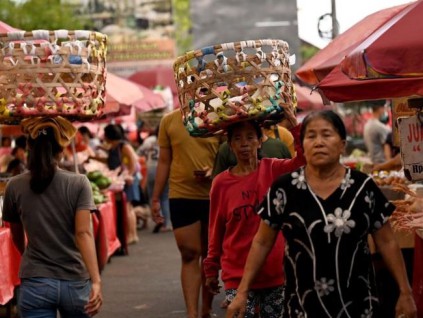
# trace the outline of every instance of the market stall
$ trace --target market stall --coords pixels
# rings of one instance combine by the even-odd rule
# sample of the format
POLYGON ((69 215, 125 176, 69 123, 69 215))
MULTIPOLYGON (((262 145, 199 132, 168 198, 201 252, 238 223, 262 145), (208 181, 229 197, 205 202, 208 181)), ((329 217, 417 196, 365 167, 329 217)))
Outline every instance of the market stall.
MULTIPOLYGON (((419 59, 421 48, 421 37, 414 36, 421 26, 419 22, 423 9, 423 1, 417 1, 403 5, 386 9, 370 15, 336 38, 324 49, 297 71, 297 76, 307 83, 315 85, 325 100, 336 102, 348 102, 381 99, 392 99, 394 123, 393 128, 395 145, 400 148, 403 169, 399 171, 385 170, 372 172, 375 180, 383 192, 398 207, 390 219, 397 240, 403 252, 415 299, 419 309, 419 317, 423 317, 422 273, 421 272, 423 256, 421 233, 423 226, 423 207, 420 203, 422 199, 422 194, 419 189, 423 175, 421 151, 422 147, 422 113, 423 107, 422 98, 422 65, 419 59)), ((389 293, 396 287, 381 285, 382 292, 389 293)), ((356 160, 353 164, 355 169, 363 169, 364 165, 356 163, 365 160, 356 160)), ((393 306, 394 299, 383 299, 386 306, 393 306)), ((393 279, 389 276, 383 276, 386 281, 393 279)))

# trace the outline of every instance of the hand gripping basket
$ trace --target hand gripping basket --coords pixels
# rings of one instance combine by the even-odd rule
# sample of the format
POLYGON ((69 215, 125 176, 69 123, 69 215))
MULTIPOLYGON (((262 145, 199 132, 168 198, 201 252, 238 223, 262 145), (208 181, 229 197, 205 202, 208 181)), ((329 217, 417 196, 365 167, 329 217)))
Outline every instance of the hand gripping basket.
POLYGON ((86 120, 101 116, 104 107, 106 71, 105 63, 107 38, 102 34, 90 31, 77 31, 59 30, 53 31, 37 30, 32 32, 19 31, 0 34, 0 123, 9 124, 17 124, 22 118, 34 116, 63 116, 70 120, 86 120))
POLYGON ((175 78, 178 90, 184 124, 191 136, 200 137, 206 137, 224 131, 225 127, 235 122, 249 119, 264 120, 283 113, 283 104, 295 106, 296 100, 291 76, 289 50, 287 42, 280 40, 268 40, 245 41, 229 43, 207 47, 199 50, 191 51, 176 59, 174 66, 175 78))

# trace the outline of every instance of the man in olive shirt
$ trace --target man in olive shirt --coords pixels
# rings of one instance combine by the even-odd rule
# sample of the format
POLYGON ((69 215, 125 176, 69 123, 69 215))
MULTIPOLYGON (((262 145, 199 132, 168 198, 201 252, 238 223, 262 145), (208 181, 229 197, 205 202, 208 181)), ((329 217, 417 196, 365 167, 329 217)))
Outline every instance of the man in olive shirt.
MULTIPOLYGON (((271 138, 263 134, 263 141, 260 155, 262 157, 283 159, 284 158, 291 158, 291 154, 287 146, 282 142, 278 139, 271 138)), ((231 150, 227 142, 225 142, 220 145, 219 150, 216 156, 212 176, 215 177, 216 175, 232 166, 235 166, 237 162, 235 156, 231 150)))

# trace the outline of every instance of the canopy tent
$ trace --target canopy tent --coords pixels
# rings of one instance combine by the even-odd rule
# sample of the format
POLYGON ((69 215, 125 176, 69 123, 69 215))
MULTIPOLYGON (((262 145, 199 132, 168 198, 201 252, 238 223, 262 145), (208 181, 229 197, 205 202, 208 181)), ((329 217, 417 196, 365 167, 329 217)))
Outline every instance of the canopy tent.
POLYGON ((169 87, 171 89, 173 96, 173 104, 175 108, 179 107, 178 92, 177 87, 175 81, 173 68, 170 66, 158 66, 139 71, 131 75, 128 79, 138 84, 145 86, 149 88, 153 88, 157 86, 169 87))
POLYGON ((322 98, 317 94, 316 93, 312 94, 312 92, 311 88, 303 86, 298 85, 300 84, 295 83, 295 90, 297 98, 297 107, 303 111, 308 111, 317 110, 321 109, 325 107, 323 103, 322 98))
POLYGON ((369 37, 349 53, 341 63, 342 71, 350 77, 354 79, 362 79, 386 77, 423 77, 423 39, 422 35, 423 31, 423 1, 417 1, 407 7, 387 21, 369 37))
POLYGON ((173 94, 177 94, 177 88, 175 83, 174 74, 172 67, 168 66, 158 66, 139 71, 131 75, 128 79, 134 82, 147 87, 152 88, 158 85, 165 86, 169 86, 171 89, 173 94))
POLYGON ((324 48, 321 50, 296 71, 296 75, 300 80, 310 85, 316 85, 338 65, 346 55, 371 35, 387 21, 412 4, 406 4, 381 10, 370 15, 360 21, 338 36, 324 48))
POLYGON ((369 37, 350 52, 339 65, 322 80, 318 86, 320 90, 328 99, 338 102, 377 99, 419 96, 423 96, 423 62, 420 57, 423 53, 423 39, 420 35, 423 30, 423 25, 420 20, 423 16, 423 1, 420 0, 409 5, 387 21, 369 37))
POLYGON ((166 106, 166 104, 161 95, 155 93, 151 90, 143 86, 126 79, 113 74, 114 73, 108 73, 106 83, 106 108, 105 113, 112 113, 113 116, 128 115, 130 112, 131 107, 133 107, 140 112, 144 112, 162 108, 166 106))
POLYGON ((339 65, 323 79, 317 87, 320 92, 330 101, 339 102, 360 101, 365 100, 384 99, 406 97, 416 95, 423 95, 423 77, 391 78, 383 78, 364 80, 357 80, 349 78, 341 69, 341 66, 339 65))
POLYGON ((0 33, 4 33, 18 31, 20 30, 9 25, 4 22, 0 21, 0 33))

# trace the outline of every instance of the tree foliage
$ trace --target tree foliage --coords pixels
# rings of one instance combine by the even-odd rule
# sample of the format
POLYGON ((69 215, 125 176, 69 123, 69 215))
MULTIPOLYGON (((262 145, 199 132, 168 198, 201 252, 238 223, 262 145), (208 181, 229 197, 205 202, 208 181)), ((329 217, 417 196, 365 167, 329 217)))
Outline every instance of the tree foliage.
POLYGON ((24 2, 18 2, 16 3, 10 0, 2 0, 0 4, 0 19, 4 22, 18 29, 27 30, 45 29, 47 30, 66 29, 70 30, 90 28, 90 22, 81 18, 81 16, 75 14, 75 8, 76 7, 60 3, 60 0, 28 0, 24 2))
POLYGON ((306 62, 318 52, 319 50, 318 48, 308 44, 303 44, 300 46, 300 50, 301 60, 303 61, 303 65, 306 62))
POLYGON ((191 50, 192 50, 192 23, 190 11, 190 0, 173 0, 173 7, 174 13, 173 13, 176 32, 175 31, 177 49, 179 55, 191 50))

